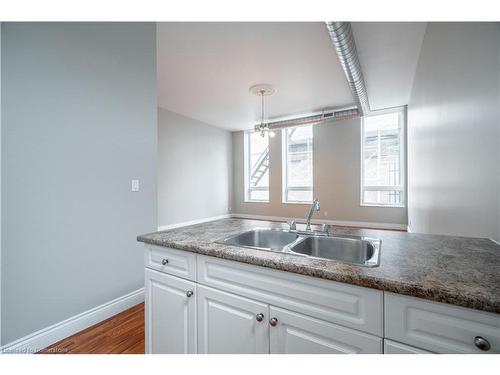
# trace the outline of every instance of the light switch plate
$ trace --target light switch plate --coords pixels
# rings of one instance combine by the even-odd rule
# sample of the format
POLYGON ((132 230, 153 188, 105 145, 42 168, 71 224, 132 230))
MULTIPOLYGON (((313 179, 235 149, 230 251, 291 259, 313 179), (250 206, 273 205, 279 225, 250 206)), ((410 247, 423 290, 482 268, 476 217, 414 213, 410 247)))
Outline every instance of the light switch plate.
POLYGON ((139 185, 139 180, 135 179, 131 181, 131 188, 132 192, 138 192, 140 190, 139 185))

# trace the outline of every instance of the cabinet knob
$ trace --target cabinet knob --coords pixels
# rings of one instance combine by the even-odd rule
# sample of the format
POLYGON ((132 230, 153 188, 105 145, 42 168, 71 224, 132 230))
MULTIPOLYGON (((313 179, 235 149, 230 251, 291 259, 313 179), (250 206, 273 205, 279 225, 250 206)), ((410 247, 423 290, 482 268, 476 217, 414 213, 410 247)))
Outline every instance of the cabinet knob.
POLYGON ((277 325, 278 321, 278 319, 274 317, 270 319, 269 322, 272 327, 275 327, 277 325))
POLYGON ((256 320, 259 322, 263 321, 264 317, 264 314, 260 313, 256 315, 256 320))
POLYGON ((161 263, 163 264, 161 265, 165 265, 164 266, 169 263, 169 260, 165 258, 166 259, 162 259, 161 263))
POLYGON ((193 296, 194 292, 192 290, 188 290, 186 293, 186 295, 188 298, 193 296))
POLYGON ((491 347, 490 343, 484 338, 480 336, 476 336, 474 339, 474 343, 477 348, 483 351, 488 351, 491 347))

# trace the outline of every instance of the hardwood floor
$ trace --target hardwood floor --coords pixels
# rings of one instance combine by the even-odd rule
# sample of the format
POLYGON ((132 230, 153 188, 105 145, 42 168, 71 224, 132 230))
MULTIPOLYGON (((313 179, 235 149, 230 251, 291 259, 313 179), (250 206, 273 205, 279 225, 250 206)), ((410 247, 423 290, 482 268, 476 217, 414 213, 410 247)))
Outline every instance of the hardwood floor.
POLYGON ((144 346, 145 341, 144 330, 144 302, 110 318, 48 347, 38 353, 45 354, 144 354, 145 351, 144 346))

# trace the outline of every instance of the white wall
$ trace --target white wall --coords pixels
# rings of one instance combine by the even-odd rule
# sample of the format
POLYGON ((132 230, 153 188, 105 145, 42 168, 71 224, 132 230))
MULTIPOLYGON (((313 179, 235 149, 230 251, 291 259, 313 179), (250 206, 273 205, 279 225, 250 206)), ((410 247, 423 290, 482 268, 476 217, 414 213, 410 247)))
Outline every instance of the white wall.
POLYGON ((155 24, 149 23, 4 23, 2 33, 2 229, 2 344, 7 343, 143 287, 143 251, 135 236, 156 230, 157 103, 156 99, 155 24), (141 180, 141 192, 131 192, 131 181, 134 177, 141 180))
POLYGON ((500 27, 492 23, 429 23, 424 40, 417 69, 408 110, 409 168, 409 223, 412 230, 418 232, 500 238, 500 183, 499 178, 500 170, 499 65, 500 27))
POLYGON ((159 151, 158 186, 158 223, 160 227, 168 225, 227 214, 231 204, 232 143, 230 132, 161 108, 159 108, 159 122, 158 137, 159 151))
MULTIPOLYGON (((315 218, 320 219, 339 221, 350 221, 376 223, 406 224, 406 208, 372 207, 360 207, 360 162, 361 128, 359 119, 342 121, 331 122, 313 127, 313 154, 314 196, 321 201, 321 212, 315 214, 315 218)), ((244 177, 243 144, 244 132, 233 132, 233 157, 234 161, 233 178, 234 213, 244 214, 302 218, 307 216, 310 204, 288 204, 282 203, 282 140, 281 132, 277 131, 275 137, 270 139, 270 203, 244 203, 244 177)))

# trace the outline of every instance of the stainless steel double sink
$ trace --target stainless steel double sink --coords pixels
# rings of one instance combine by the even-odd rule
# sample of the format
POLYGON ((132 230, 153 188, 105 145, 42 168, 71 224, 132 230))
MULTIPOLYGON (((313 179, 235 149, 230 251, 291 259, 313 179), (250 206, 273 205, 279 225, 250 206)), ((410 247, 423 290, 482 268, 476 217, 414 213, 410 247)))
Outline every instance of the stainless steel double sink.
POLYGON ((289 254, 292 255, 332 260, 367 267, 375 267, 379 265, 380 257, 381 241, 377 239, 365 237, 326 234, 321 232, 304 232, 281 229, 267 229, 256 228, 224 239, 216 242, 224 244, 255 249, 289 254))

